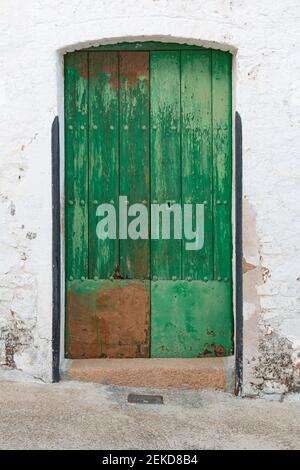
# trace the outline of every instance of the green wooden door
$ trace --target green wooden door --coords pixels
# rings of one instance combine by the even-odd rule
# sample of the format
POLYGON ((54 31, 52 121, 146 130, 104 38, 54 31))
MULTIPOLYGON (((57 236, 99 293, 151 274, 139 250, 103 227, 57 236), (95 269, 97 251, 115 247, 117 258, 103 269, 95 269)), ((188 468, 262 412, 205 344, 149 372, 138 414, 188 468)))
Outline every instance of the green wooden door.
MULTIPOLYGON (((67 54, 65 60, 65 131, 66 153, 65 180, 66 260, 66 353, 68 357, 193 357, 230 355, 233 348, 231 199, 231 56, 227 53, 185 46, 144 43, 106 47, 67 54), (152 236, 151 208, 153 204, 167 204, 172 222, 176 207, 182 207, 181 226, 185 223, 183 207, 201 203, 204 213, 204 243, 200 250, 186 250, 188 239, 178 236, 178 226, 171 224, 170 239, 152 236), (148 210, 149 218, 142 238, 132 239, 119 216, 121 209, 120 195, 127 198, 129 223, 140 213, 132 212, 133 204, 141 204, 148 210), (97 208, 104 203, 114 206, 116 214, 116 238, 100 239, 97 235, 97 225, 100 219, 97 208)), ((192 213, 193 227, 197 221, 192 213)))

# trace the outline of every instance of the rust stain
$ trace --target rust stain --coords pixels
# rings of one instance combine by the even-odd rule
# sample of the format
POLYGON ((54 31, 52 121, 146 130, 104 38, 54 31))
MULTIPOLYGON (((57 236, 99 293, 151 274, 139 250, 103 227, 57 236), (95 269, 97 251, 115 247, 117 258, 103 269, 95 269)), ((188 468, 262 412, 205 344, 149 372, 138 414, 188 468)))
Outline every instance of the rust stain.
POLYGON ((78 72, 81 77, 85 80, 89 79, 88 78, 88 73, 87 62, 84 60, 78 62, 78 72))
POLYGON ((72 291, 68 292, 67 301, 68 334, 67 349, 68 358, 95 358, 99 357, 116 358, 122 358, 149 357, 150 317, 150 310, 149 291, 143 284, 131 282, 123 285, 120 281, 118 285, 110 288, 108 284, 86 295, 79 295, 72 291))
POLYGON ((67 341, 66 350, 67 357, 76 358, 99 357, 100 353, 100 344, 97 340, 97 323, 93 313, 93 308, 89 296, 76 295, 73 291, 67 292, 67 341))
POLYGON ((243 256, 243 261, 242 265, 243 263, 242 269, 243 267, 243 273, 247 273, 247 272, 252 270, 256 268, 256 266, 252 264, 247 262, 245 258, 243 256))
POLYGON ((214 356, 221 357, 225 355, 225 351, 223 346, 222 345, 216 346, 217 345, 213 342, 206 344, 203 353, 198 354, 198 357, 209 356, 216 355, 214 356))
POLYGON ((122 51, 124 52, 120 52, 120 86, 130 88, 136 86, 139 81, 143 79, 146 85, 149 86, 149 52, 127 52, 122 51))
POLYGON ((113 91, 118 91, 118 53, 104 52, 99 53, 95 52, 96 53, 90 53, 89 60, 89 75, 90 79, 98 79, 102 75, 109 75, 109 82, 110 86, 113 91))
POLYGON ((120 265, 118 263, 115 268, 114 274, 114 278, 116 279, 120 279, 122 278, 120 265))

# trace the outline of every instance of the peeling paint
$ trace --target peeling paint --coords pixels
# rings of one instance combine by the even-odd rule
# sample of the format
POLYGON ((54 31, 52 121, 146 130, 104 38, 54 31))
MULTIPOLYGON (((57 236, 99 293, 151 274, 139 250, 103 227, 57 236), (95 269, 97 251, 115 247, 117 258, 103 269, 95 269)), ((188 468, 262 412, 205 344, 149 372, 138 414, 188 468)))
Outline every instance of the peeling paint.
POLYGON ((2 354, 1 365, 10 368, 16 368, 15 355, 19 353, 31 345, 33 337, 32 336, 32 332, 24 321, 22 321, 16 316, 15 312, 11 310, 10 313, 10 317, 7 322, 4 326, 0 326, 0 341, 4 346, 4 355, 2 351, 2 354))
POLYGON ((213 342, 206 344, 203 353, 198 356, 199 357, 206 357, 206 356, 210 357, 214 355, 218 357, 221 357, 225 355, 225 351, 223 346, 222 345, 218 345, 218 346, 213 342))
POLYGON ((14 216, 16 212, 16 208, 14 203, 11 201, 10 206, 10 215, 13 216, 14 216))
POLYGON ((256 268, 256 266, 250 263, 247 263, 247 262, 244 257, 243 260, 243 273, 247 273, 247 272, 252 270, 256 268))
POLYGON ((26 237, 27 238, 30 240, 32 240, 36 238, 37 237, 37 233, 31 232, 27 232, 26 237))
POLYGON ((149 87, 149 52, 120 52, 120 69, 122 72, 122 78, 120 82, 120 87, 132 88, 136 86, 140 83, 143 83, 144 86, 149 87), (147 72, 147 76, 145 75, 145 71, 147 72))
POLYGON ((291 342, 277 334, 273 333, 271 337, 268 333, 267 337, 262 335, 261 336, 259 342, 259 358, 255 370, 256 377, 263 380, 257 385, 258 389, 266 393, 284 393, 288 391, 295 391, 294 376, 294 367, 292 359, 292 346, 291 342))
POLYGON ((298 391, 300 383, 298 370, 299 358, 293 351, 293 342, 280 334, 277 325, 269 322, 272 318, 270 307, 273 303, 273 298, 280 292, 272 278, 271 269, 262 265, 263 259, 261 252, 261 243, 257 235, 257 213, 246 199, 244 205, 244 224, 245 240, 243 265, 244 279, 244 327, 245 349, 244 353, 245 361, 244 394, 249 395, 256 393, 272 394, 276 393, 281 394, 290 391, 298 391), (260 261, 255 266, 245 260, 256 258, 260 261))

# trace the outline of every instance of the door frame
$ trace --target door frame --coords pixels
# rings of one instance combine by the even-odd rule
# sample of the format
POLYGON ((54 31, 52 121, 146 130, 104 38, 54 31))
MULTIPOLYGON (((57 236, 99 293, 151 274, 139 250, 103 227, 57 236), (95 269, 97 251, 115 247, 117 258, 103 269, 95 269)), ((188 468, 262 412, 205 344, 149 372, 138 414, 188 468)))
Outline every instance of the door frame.
MULTIPOLYGON (((53 383, 60 380, 60 371, 64 369, 66 360, 64 353, 65 319, 65 263, 64 222, 65 218, 64 209, 64 107, 62 99, 59 116, 55 117, 52 126, 52 140, 51 144, 52 164, 52 276, 53 280, 52 309, 52 359, 53 383)), ((235 388, 236 394, 241 394, 243 365, 243 303, 242 280, 242 121, 239 113, 235 111, 235 57, 231 50, 232 58, 232 199, 232 266, 233 300, 235 373, 235 388)), ((125 42, 108 44, 80 49, 87 51, 104 50, 108 51, 119 50, 170 50, 175 48, 179 50, 192 50, 207 49, 202 46, 154 41, 139 41, 137 42, 125 42)), ((59 92, 63 97, 64 89, 64 73, 59 92)))

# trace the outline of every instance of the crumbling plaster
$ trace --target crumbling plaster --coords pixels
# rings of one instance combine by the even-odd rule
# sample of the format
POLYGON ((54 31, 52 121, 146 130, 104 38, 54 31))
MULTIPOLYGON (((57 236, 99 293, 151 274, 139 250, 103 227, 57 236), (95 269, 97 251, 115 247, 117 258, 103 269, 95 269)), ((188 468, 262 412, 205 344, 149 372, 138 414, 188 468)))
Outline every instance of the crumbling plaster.
POLYGON ((150 39, 172 42, 185 42, 229 50, 234 54, 234 81, 233 85, 234 107, 241 113, 243 124, 244 246, 245 269, 244 278, 244 393, 285 392, 299 387, 300 321, 299 297, 300 275, 299 237, 300 227, 299 217, 300 197, 299 173, 300 75, 300 6, 298 1, 248 0, 146 0, 142 2, 114 0, 28 0, 2 0, 0 7, 0 100, 2 112, 0 132, 1 151, 0 168, 0 369, 14 368, 46 381, 51 381, 52 289, 51 248, 51 125, 56 114, 60 117, 63 160, 63 54, 67 51, 99 43, 150 39))

